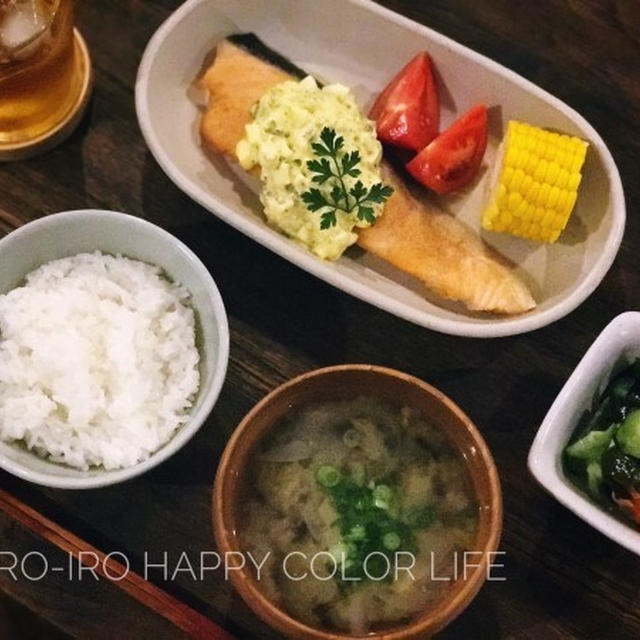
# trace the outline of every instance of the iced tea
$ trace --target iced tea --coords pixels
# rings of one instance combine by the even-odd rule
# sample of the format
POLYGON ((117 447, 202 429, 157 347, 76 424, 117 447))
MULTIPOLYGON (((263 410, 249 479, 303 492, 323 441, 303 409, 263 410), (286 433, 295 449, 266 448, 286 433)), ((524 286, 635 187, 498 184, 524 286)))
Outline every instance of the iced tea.
POLYGON ((82 80, 82 70, 75 54, 75 43, 73 33, 73 0, 0 0, 0 143, 18 143, 38 138, 63 121, 73 107, 78 97, 82 80))

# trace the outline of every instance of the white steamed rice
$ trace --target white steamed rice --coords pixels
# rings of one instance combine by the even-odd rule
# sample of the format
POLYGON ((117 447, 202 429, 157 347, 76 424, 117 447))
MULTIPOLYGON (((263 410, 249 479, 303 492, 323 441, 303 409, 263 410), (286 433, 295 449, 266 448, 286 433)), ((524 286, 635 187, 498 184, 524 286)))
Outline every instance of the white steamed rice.
POLYGON ((26 284, 0 297, 0 439, 7 442, 20 441, 42 456, 81 469, 102 465, 106 470, 127 467, 144 460, 169 440, 188 417, 188 411, 199 385, 199 355, 196 347, 194 315, 186 289, 168 281, 157 267, 119 256, 115 257, 98 253, 78 255, 47 263, 27 276, 26 284))

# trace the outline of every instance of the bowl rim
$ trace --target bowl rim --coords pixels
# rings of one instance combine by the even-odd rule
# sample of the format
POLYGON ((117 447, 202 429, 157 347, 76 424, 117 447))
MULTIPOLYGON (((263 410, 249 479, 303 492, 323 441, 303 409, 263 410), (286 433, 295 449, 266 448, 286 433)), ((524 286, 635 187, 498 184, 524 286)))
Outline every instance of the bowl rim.
POLYGON ((430 28, 369 0, 346 0, 351 4, 381 16, 427 38, 437 42, 516 84, 569 117, 583 130, 590 143, 599 153, 609 182, 611 217, 611 228, 591 269, 570 293, 562 296, 543 311, 536 309, 513 317, 490 316, 483 322, 474 322, 471 316, 443 318, 415 308, 410 304, 380 292, 369 292, 367 287, 342 275, 310 254, 302 253, 300 247, 272 236, 246 220, 189 177, 176 162, 161 141, 152 116, 150 82, 154 64, 169 36, 201 6, 214 0, 186 0, 158 28, 148 42, 140 62, 135 83, 135 104, 138 123, 149 150, 161 168, 174 184, 198 204, 251 239, 300 268, 350 295, 398 317, 430 330, 450 335, 480 338, 493 338, 524 334, 554 323, 579 307, 598 287, 611 267, 622 243, 626 221, 626 206, 620 174, 610 151, 601 136, 586 119, 566 103, 509 68, 430 28))
MULTIPOLYGON (((394 640, 423 637, 425 633, 435 633, 443 628, 463 611, 475 596, 485 581, 488 554, 497 550, 501 538, 503 517, 502 494, 498 473, 491 452, 479 431, 467 415, 449 398, 433 386, 414 376, 387 367, 365 364, 342 364, 312 370, 292 378, 271 391, 252 407, 235 429, 222 454, 216 474, 212 495, 213 508, 212 513, 214 534, 218 551, 222 553, 242 551, 234 544, 235 534, 226 524, 225 494, 233 492, 241 473, 230 471, 237 447, 246 436, 254 420, 273 400, 293 387, 320 378, 343 372, 367 372, 383 377, 393 377, 404 383, 414 385, 443 405, 456 416, 471 437, 479 454, 479 458, 488 478, 491 505, 487 539, 483 549, 479 550, 483 555, 477 569, 442 607, 437 608, 438 614, 422 620, 417 619, 403 625, 363 635, 355 635, 321 630, 307 625, 288 615, 285 611, 274 604, 256 587, 247 569, 229 572, 230 581, 245 603, 262 619, 274 628, 290 637, 323 640, 343 640, 355 638, 394 640)), ((273 422, 265 431, 273 427, 273 422)))
MULTIPOLYGON (((561 465, 562 447, 558 448, 549 440, 557 429, 563 432, 565 444, 574 432, 576 424, 563 418, 563 412, 567 403, 582 387, 593 381, 604 382, 602 367, 595 367, 597 359, 604 354, 608 354, 609 360, 614 360, 621 355, 620 346, 613 342, 625 329, 630 328, 637 332, 640 328, 640 312, 628 311, 617 316, 602 330, 581 359, 567 380, 550 408, 537 432, 530 449, 528 457, 528 468, 537 483, 565 507, 586 523, 610 539, 635 554, 640 556, 640 531, 635 531, 633 527, 616 518, 594 502, 568 479, 564 475, 561 465)), ((633 343, 630 332, 629 337, 622 341, 626 345, 636 344, 640 350, 640 336, 633 343)))
POLYGON ((0 468, 17 477, 42 486, 64 489, 88 489, 104 487, 126 481, 142 474, 165 461, 183 447, 206 421, 214 406, 226 377, 229 355, 229 332, 227 316, 222 297, 214 280, 206 267, 194 252, 175 236, 158 225, 139 217, 116 211, 100 209, 77 209, 50 214, 32 221, 12 231, 0 239, 0 255, 4 247, 21 237, 49 232, 61 222, 77 217, 91 217, 92 219, 119 220, 133 227, 142 228, 166 239, 178 249, 181 256, 200 274, 204 288, 211 299, 219 342, 216 358, 212 363, 213 373, 212 380, 203 397, 199 410, 190 416, 188 422, 178 429, 172 438, 146 460, 133 466, 117 470, 100 472, 96 475, 86 476, 53 476, 45 472, 29 469, 6 457, 0 450, 0 468))

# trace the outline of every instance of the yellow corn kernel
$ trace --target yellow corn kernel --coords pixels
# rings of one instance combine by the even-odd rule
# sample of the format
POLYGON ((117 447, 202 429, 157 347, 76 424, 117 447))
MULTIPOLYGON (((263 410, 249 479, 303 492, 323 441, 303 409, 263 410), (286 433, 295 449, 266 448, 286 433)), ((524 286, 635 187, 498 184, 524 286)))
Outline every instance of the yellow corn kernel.
POLYGON ((557 178, 556 185, 559 189, 564 189, 567 187, 571 174, 565 169, 561 167, 557 178))
POLYGON ((513 178, 515 172, 512 166, 506 166, 503 171, 502 174, 500 181, 503 184, 510 184, 510 183, 513 178))
POLYGON ((550 186, 554 186, 558 180, 560 169, 559 165, 554 161, 550 161, 547 171, 546 175, 545 180, 550 186))
POLYGON ((525 199, 522 199, 516 208, 513 212, 513 216, 516 218, 524 218, 525 215, 528 208, 528 205, 525 199))
POLYGON ((508 209, 512 212, 516 210, 519 205, 522 201, 522 195, 516 191, 511 191, 508 196, 508 209))
POLYGON ((560 190, 557 186, 553 186, 550 191, 549 198, 547 203, 547 207, 552 210, 556 208, 559 198, 560 194, 560 190))
POLYGON ((577 153, 572 157, 571 168, 572 173, 580 173, 580 170, 584 162, 585 158, 585 154, 581 153, 577 153))
POLYGON ((527 206, 525 211, 522 217, 524 219, 531 219, 534 217, 535 213, 535 207, 533 204, 527 203, 527 206))
POLYGON ((567 188, 570 192, 577 191, 579 184, 581 180, 581 173, 572 173, 570 176, 567 184, 567 188))
POLYGON ((542 217, 541 224, 544 228, 548 228, 552 226, 555 217, 555 213, 553 209, 545 209, 542 217))
POLYGON ((513 176, 509 184, 509 189, 518 193, 522 193, 522 184, 525 177, 525 174, 522 168, 518 168, 513 174, 513 176))
POLYGON ((576 137, 550 132, 522 122, 509 121, 505 141, 498 181, 492 197, 483 214, 482 226, 488 230, 500 231, 543 242, 555 242, 566 225, 575 204, 588 144, 576 137))
POLYGON ((521 149, 518 154, 517 159, 516 166, 516 170, 523 170, 527 165, 529 159, 530 153, 527 149, 521 149))
POLYGON ((540 190, 537 201, 538 206, 547 207, 550 195, 551 187, 546 181, 541 184, 540 190))
POLYGON ((568 192, 568 197, 564 207, 559 214, 566 215, 567 220, 575 204, 577 196, 577 192, 576 190, 568 192))
POLYGON ((538 163, 533 173, 533 178, 538 182, 544 184, 544 181, 546 174, 548 166, 548 162, 542 158, 538 163))
POLYGON ((552 243, 556 241, 560 235, 562 229, 559 229, 552 231, 550 235, 549 243, 552 243))
POLYGON ((532 185, 527 195, 527 200, 535 206, 540 192, 541 184, 533 180, 532 185))

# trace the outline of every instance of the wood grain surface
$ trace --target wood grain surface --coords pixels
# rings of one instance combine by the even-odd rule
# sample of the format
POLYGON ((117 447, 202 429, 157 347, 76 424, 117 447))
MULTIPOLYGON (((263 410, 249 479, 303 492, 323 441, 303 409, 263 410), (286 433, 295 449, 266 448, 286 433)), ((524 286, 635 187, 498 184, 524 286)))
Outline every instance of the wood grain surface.
MULTIPOLYGON (((219 400, 206 425, 181 452, 153 472, 121 486, 83 492, 45 490, 0 472, 0 487, 104 552, 124 551, 138 573, 144 574, 145 559, 158 563, 166 551, 170 573, 184 550, 194 560, 201 551, 214 550, 210 510, 211 487, 219 455, 233 428, 256 401, 284 380, 312 368, 343 362, 368 362, 392 367, 414 374, 444 391, 466 411, 482 431, 496 459, 504 492, 505 520, 501 547, 506 553, 506 581, 487 584, 467 611, 441 634, 441 638, 526 639, 616 638, 622 640, 640 638, 640 560, 586 525, 541 490, 526 471, 526 456, 535 432, 558 391, 594 338, 617 313, 640 307, 640 184, 637 179, 640 161, 640 4, 637 0, 445 0, 386 0, 382 3, 506 65, 559 97, 586 117, 609 145, 622 177, 629 212, 626 234, 618 258, 599 289, 569 317, 526 336, 481 341, 440 335, 412 325, 358 301, 317 280, 242 236, 188 199, 166 178, 147 150, 135 119, 133 91, 138 62, 148 38, 179 3, 175 0, 86 0, 78 3, 78 24, 90 46, 95 72, 95 93, 86 119, 66 144, 34 160, 0 166, 0 234, 20 223, 62 210, 93 207, 125 211, 155 221, 179 237, 199 255, 218 283, 230 317, 231 349, 228 377, 219 400)), ((173 637, 164 620, 109 583, 94 588, 53 577, 39 582, 0 580, 0 589, 71 636, 82 638, 120 637, 124 638, 173 637), (103 599, 112 605, 113 616, 93 604, 103 599)), ((232 592, 220 575, 208 574, 201 580, 181 571, 171 581, 158 569, 149 572, 150 581, 240 638, 276 638, 232 592)), ((58 548, 34 537, 18 523, 2 515, 0 522, 0 551, 37 549, 53 558, 58 548)))
MULTIPOLYGON (((232 636, 218 625, 131 570, 128 559, 123 552, 103 552, 72 533, 64 529, 24 503, 0 489, 0 511, 4 519, 9 518, 28 536, 38 538, 38 544, 49 543, 65 556, 60 563, 54 563, 42 552, 27 551, 18 555, 15 545, 11 545, 11 558, 5 552, 0 588, 10 580, 17 582, 26 577, 28 582, 50 581, 50 577, 58 572, 62 580, 71 583, 76 580, 80 583, 95 582, 114 586, 160 617, 172 626, 172 633, 183 635, 199 640, 234 640, 232 636), (36 569, 25 563, 27 556, 36 569)), ((94 616, 94 623, 102 625, 102 619, 110 615, 105 607, 101 616, 94 616)), ((104 625, 105 633, 114 633, 113 625, 104 625)))

